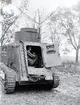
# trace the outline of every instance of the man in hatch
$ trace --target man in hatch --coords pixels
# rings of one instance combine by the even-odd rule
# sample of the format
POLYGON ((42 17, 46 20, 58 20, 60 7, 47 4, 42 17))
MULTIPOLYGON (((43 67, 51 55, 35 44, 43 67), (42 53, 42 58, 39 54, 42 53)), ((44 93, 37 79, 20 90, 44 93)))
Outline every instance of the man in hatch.
POLYGON ((31 47, 29 47, 27 51, 28 63, 29 66, 36 66, 38 59, 38 57, 35 52, 33 52, 31 47))

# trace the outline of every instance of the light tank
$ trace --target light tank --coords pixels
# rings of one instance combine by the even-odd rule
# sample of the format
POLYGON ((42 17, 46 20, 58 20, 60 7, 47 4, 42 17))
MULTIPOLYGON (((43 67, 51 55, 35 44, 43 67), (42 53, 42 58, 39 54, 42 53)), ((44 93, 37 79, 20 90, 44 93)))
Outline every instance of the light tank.
POLYGON ((39 34, 36 29, 30 28, 22 28, 21 30, 15 33, 15 41, 12 43, 8 44, 4 46, 2 46, 2 52, 1 61, 4 63, 3 70, 5 76, 4 81, 4 89, 6 93, 13 93, 15 89, 16 85, 16 84, 21 85, 39 84, 48 84, 48 87, 49 89, 56 88, 59 86, 59 77, 55 74, 51 68, 55 66, 57 66, 61 64, 61 60, 59 52, 58 44, 56 43, 52 44, 40 43, 39 40, 39 34))

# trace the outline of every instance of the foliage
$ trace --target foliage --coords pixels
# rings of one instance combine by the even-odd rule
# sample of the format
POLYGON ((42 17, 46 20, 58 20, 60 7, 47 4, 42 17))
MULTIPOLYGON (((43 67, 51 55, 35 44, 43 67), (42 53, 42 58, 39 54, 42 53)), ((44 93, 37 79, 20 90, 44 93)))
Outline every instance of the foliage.
POLYGON ((79 23, 80 19, 80 18, 75 10, 68 8, 58 8, 57 10, 51 18, 50 20, 51 26, 53 27, 52 30, 53 28, 56 36, 59 36, 60 39, 61 37, 65 36, 69 45, 70 43, 76 51, 76 63, 78 60, 78 54, 80 47, 80 21, 79 23))
POLYGON ((27 5, 28 1, 27 0, 23 0, 21 4, 21 5, 18 6, 17 9, 19 12, 19 13, 17 16, 14 11, 15 10, 10 9, 9 8, 10 12, 9 11, 5 11, 4 8, 4 7, 8 6, 3 4, 5 3, 2 4, 1 2, 2 6, 1 11, 1 15, 3 19, 2 24, 2 34, 1 38, 0 42, 1 40, 1 45, 5 44, 7 41, 7 43, 12 41, 10 40, 14 38, 15 27, 16 27, 15 23, 16 21, 22 13, 23 12, 19 11, 19 8, 23 11, 27 9, 27 5))
POLYGON ((12 38, 13 37, 13 31, 11 31, 11 29, 9 29, 11 25, 13 24, 17 16, 14 15, 14 12, 12 11, 12 13, 9 14, 9 13, 3 13, 2 15, 3 15, 3 21, 2 21, 2 37, 1 37, 1 42, 3 44, 3 42, 6 38, 8 42, 10 42, 10 38, 12 38), (9 37, 9 35, 11 36, 9 37), (10 34, 11 34, 11 35, 10 34))

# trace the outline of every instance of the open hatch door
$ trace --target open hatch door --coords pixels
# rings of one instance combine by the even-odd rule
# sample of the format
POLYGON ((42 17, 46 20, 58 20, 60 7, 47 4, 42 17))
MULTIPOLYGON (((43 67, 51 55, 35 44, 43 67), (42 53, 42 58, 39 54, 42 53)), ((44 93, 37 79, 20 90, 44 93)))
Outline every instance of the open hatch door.
POLYGON ((43 49, 43 55, 45 67, 51 67, 59 65, 61 65, 61 60, 59 50, 58 44, 53 44, 51 45, 45 45, 43 49))

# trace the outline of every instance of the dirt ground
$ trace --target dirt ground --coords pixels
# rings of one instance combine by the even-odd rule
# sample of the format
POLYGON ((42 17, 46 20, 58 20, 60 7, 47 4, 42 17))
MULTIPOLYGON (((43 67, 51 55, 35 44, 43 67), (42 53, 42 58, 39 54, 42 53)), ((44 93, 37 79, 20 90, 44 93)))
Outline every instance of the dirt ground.
POLYGON ((80 105, 80 66, 76 66, 75 68, 75 65, 68 65, 70 66, 65 65, 62 67, 56 68, 55 73, 56 71, 60 78, 60 84, 58 88, 50 90, 49 92, 49 90, 41 89, 37 88, 39 89, 34 89, 32 86, 31 90, 29 87, 29 89, 25 88, 26 89, 22 88, 21 87, 21 91, 18 87, 14 94, 8 94, 8 95, 3 93, 2 90, 1 81, 0 84, 0 105, 80 105))

